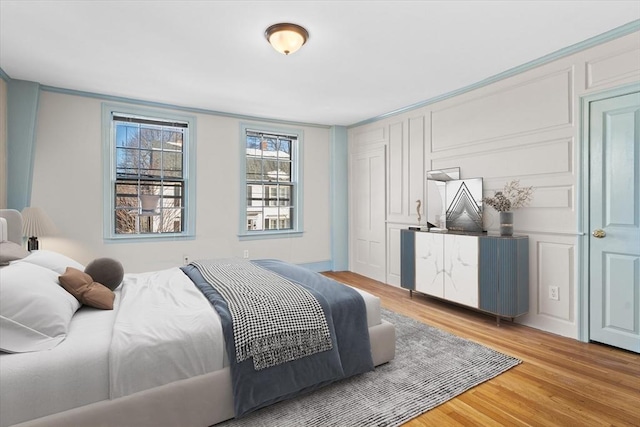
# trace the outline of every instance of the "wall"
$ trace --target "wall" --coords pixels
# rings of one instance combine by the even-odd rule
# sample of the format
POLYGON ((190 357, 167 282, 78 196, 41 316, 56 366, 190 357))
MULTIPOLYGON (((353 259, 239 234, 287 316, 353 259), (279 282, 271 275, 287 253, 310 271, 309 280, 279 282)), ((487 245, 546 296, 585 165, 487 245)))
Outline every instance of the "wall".
MULTIPOLYGON (((330 240, 330 128, 297 125, 284 127, 302 128, 304 135, 304 237, 246 241, 240 242, 237 237, 239 212, 238 183, 240 159, 240 122, 258 123, 236 118, 197 113, 197 165, 196 236, 194 240, 130 243, 105 243, 102 234, 102 174, 101 99, 43 90, 39 100, 31 205, 43 208, 49 215, 59 230, 58 236, 41 238, 41 248, 60 251, 84 263, 98 257, 113 257, 122 261, 128 273, 166 268, 181 264, 185 254, 191 259, 235 256, 242 257, 244 249, 248 249, 250 258, 277 258, 298 264, 317 263, 330 266, 331 255, 330 240)), ((268 123, 270 127, 281 125, 268 123)))
POLYGON ((7 108, 8 104, 7 95, 7 82, 2 78, 0 78, 0 209, 5 209, 7 206, 7 108))
MULTIPOLYGON (((516 233, 530 235, 530 313, 517 321, 534 327, 574 338, 578 338, 578 276, 580 229, 580 177, 581 129, 580 98, 585 95, 640 81, 640 31, 625 36, 570 55, 453 97, 370 123, 350 128, 348 134, 350 154, 382 143, 387 146, 387 283, 398 286, 400 277, 400 230, 417 222, 416 199, 424 200, 425 170, 459 166, 463 178, 484 177, 484 195, 491 196, 508 181, 518 178, 522 186, 535 186, 534 200, 530 206, 516 211, 514 217, 516 233), (548 299, 548 286, 560 286, 560 300, 556 301, 548 299)), ((490 231, 498 230, 497 212, 488 207, 484 214, 485 227, 490 231)))
POLYGON ((331 163, 331 223, 332 271, 341 271, 348 270, 348 190, 346 185, 348 172, 348 152, 347 131, 346 127, 340 126, 333 126, 331 129, 331 147, 330 151, 331 163))
POLYGON ((30 206, 30 198, 36 139, 35 135, 40 88, 39 82, 9 79, 7 83, 7 177, 8 186, 7 191, 7 207, 21 211, 25 207, 30 206))

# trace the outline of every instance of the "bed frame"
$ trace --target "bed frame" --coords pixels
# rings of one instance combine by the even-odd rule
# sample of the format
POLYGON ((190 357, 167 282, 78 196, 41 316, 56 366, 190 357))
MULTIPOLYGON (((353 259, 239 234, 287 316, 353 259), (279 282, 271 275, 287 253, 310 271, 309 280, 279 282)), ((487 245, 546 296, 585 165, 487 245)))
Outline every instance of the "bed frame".
MULTIPOLYGON (((227 367, 214 372, 174 382, 119 398, 97 402, 15 425, 21 427, 68 427, 73 426, 118 427, 132 424, 138 427, 177 426, 210 426, 234 417, 233 400, 230 369, 227 367)), ((372 357, 375 367, 393 359, 395 355, 395 326, 383 319, 380 324, 369 328, 372 357)), ((0 210, 0 216, 7 219, 10 240, 22 245, 22 219, 20 213, 14 210, 0 210)))

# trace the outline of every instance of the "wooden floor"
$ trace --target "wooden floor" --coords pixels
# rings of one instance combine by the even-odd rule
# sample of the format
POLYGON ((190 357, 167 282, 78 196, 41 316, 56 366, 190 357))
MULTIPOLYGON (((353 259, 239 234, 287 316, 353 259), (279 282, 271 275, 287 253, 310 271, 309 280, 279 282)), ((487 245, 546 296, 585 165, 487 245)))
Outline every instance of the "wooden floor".
POLYGON ((404 425, 406 427, 443 426, 640 426, 640 355, 598 344, 584 343, 509 322, 504 322, 497 328, 494 317, 416 294, 411 298, 406 290, 383 284, 350 272, 324 273, 337 280, 367 291, 380 297, 383 307, 521 359, 523 363, 414 419, 404 425))

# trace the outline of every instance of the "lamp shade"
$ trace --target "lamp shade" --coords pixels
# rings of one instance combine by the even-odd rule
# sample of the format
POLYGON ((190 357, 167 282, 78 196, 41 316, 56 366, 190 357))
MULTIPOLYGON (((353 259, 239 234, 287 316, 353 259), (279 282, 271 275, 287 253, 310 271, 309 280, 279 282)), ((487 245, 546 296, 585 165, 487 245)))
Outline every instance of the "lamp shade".
POLYGON ((288 55, 297 51, 305 44, 309 37, 309 35, 306 29, 298 25, 289 23, 281 23, 270 26, 265 32, 265 37, 273 47, 277 51, 283 54, 288 55))
POLYGON ((53 234, 57 231, 55 226, 51 220, 41 208, 35 207, 28 207, 23 209, 22 213, 23 221, 23 235, 27 237, 39 237, 53 234))

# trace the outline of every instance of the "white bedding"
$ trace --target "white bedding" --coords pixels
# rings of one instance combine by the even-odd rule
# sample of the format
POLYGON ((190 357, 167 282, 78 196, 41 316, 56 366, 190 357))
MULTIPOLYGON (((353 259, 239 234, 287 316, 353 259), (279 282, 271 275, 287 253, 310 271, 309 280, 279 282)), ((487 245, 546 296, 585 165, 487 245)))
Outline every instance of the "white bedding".
MULTIPOLYGON (((206 298, 178 267, 164 271, 127 275, 122 288, 119 312, 114 328, 109 356, 110 372, 110 395, 112 399, 182 379, 204 374, 228 366, 220 317, 206 298)), ((366 303, 368 327, 380 324, 380 299, 358 289, 366 303)))
MULTIPOLYGON (((77 311, 72 320, 67 338, 52 350, 12 354, 0 353, 0 426, 4 427, 22 421, 58 412, 109 398, 108 350, 116 314, 115 310, 101 310, 89 307, 84 307, 77 311)), ((116 290, 115 306, 117 307, 120 291, 116 290)))
POLYGON ((119 312, 114 328, 109 356, 110 382, 110 398, 116 398, 178 380, 200 375, 222 369, 225 351, 221 325, 219 317, 206 298, 179 268, 155 272, 127 275, 123 284, 119 312))
MULTIPOLYGON (((124 283, 116 291, 114 310, 106 311, 85 307, 81 308, 72 319, 68 336, 61 344, 49 351, 17 354, 0 354, 0 427, 62 411, 138 391, 183 378, 217 370, 226 365, 226 357, 219 318, 206 299, 181 270, 176 268, 157 272, 125 275, 124 283), (164 338, 177 338, 179 328, 190 330, 191 334, 181 336, 179 346, 170 348, 158 342, 164 338), (110 380, 109 369, 127 381, 110 380), (151 343, 151 349, 144 349, 138 344, 151 343), (177 287, 184 290, 178 298, 177 287), (114 338, 111 352, 112 334, 114 338), (122 351, 119 357, 114 354, 122 351)), ((380 299, 358 289, 365 302, 369 327, 381 324, 380 299)))

